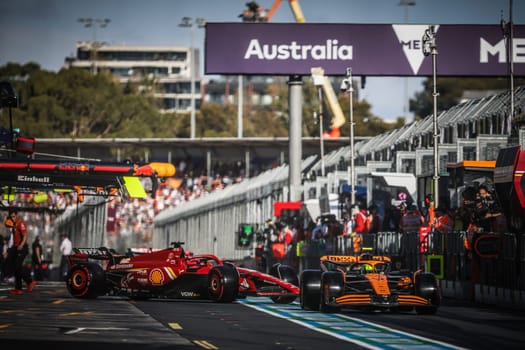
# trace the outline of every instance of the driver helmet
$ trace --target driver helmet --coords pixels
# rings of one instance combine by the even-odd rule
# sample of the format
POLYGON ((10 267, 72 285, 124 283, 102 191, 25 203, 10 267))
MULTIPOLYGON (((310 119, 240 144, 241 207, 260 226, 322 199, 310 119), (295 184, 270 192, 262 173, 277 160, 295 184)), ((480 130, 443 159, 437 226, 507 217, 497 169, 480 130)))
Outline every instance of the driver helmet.
POLYGON ((362 273, 369 273, 373 272, 373 266, 369 264, 363 264, 362 269, 362 273))

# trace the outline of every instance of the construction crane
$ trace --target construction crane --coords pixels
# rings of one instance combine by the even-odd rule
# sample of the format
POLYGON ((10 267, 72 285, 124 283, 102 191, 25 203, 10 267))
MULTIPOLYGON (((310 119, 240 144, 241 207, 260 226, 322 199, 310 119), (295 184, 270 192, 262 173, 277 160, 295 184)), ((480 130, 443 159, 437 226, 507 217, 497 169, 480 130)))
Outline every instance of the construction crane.
MULTIPOLYGON (((242 17, 244 22, 269 22, 281 4, 282 0, 276 0, 270 8, 271 9, 267 10, 263 7, 259 6, 257 2, 253 1, 246 3, 246 7, 247 7, 239 17, 242 17)), ((305 21, 302 11, 297 0, 289 0, 289 4, 297 23, 304 23, 305 21)))
MULTIPOLYGON (((322 86, 323 91, 327 98, 327 103, 331 111, 333 116, 331 120, 330 132, 325 132, 324 137, 341 137, 340 128, 345 124, 345 118, 341 107, 339 104, 331 83, 328 77, 324 75, 322 86)), ((282 3, 282 0, 275 0, 271 7, 267 10, 254 1, 246 3, 247 9, 238 17, 242 17, 244 22, 270 22, 273 16, 282 3)), ((297 23, 305 23, 305 19, 301 8, 299 4, 298 0, 288 0, 289 5, 297 23)))
MULTIPOLYGON (((305 21, 301 8, 298 1, 296 0, 288 0, 289 4, 293 14, 294 14, 297 23, 304 23, 305 21)), ((271 7, 267 14, 267 21, 269 21, 272 17, 275 12, 279 7, 282 1, 283 0, 276 0, 271 7)))

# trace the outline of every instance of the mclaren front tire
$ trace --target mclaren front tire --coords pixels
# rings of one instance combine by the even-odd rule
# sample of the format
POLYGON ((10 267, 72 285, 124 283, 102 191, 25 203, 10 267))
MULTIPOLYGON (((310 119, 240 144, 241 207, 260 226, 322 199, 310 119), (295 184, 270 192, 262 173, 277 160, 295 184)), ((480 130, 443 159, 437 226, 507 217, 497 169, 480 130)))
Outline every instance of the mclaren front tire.
POLYGON ((430 273, 419 273, 414 276, 415 282, 414 280, 415 293, 419 296, 425 298, 429 301, 429 305, 425 306, 419 306, 415 307, 416 313, 419 314, 426 315, 435 314, 440 305, 441 301, 441 295, 437 279, 434 274, 430 273))
POLYGON ((344 281, 342 273, 333 271, 327 271, 322 274, 321 279, 321 284, 320 305, 319 307, 321 312, 331 313, 340 311, 341 307, 337 305, 333 305, 335 298, 341 295, 343 291, 344 287, 344 281))
POLYGON ((300 282, 300 303, 302 309, 307 309, 315 311, 319 311, 321 290, 321 270, 304 270, 301 275, 300 282))

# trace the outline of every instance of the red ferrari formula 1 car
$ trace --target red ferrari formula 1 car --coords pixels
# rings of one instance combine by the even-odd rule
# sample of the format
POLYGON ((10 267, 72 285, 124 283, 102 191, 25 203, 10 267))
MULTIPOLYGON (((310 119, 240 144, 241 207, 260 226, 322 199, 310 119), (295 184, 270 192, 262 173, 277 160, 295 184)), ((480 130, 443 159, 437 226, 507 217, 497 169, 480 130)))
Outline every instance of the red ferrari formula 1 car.
POLYGON ((172 247, 137 255, 121 255, 107 248, 74 248, 74 253, 68 257, 70 266, 66 282, 67 287, 72 296, 79 298, 94 298, 104 295, 119 295, 138 298, 206 299, 225 303, 249 296, 270 297, 275 303, 292 303, 299 295, 298 278, 296 273, 291 267, 280 264, 274 265, 269 274, 238 266, 208 254, 190 256, 186 254, 182 246, 183 242, 172 242, 172 247))
POLYGON ((320 310, 324 312, 336 312, 345 307, 358 308, 364 310, 376 310, 407 311, 415 309, 418 314, 434 314, 440 305, 441 295, 435 274, 421 271, 412 272, 391 271, 391 258, 384 256, 374 256, 367 253, 360 256, 326 255, 320 258, 321 269, 317 270, 313 269, 304 270, 301 274, 300 283, 300 297, 302 309, 320 310))

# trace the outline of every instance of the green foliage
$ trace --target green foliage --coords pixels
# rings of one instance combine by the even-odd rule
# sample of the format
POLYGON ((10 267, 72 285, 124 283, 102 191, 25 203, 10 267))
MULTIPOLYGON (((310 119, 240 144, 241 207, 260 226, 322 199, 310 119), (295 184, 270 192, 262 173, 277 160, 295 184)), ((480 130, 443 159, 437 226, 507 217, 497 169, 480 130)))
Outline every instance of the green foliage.
MULTIPOLYGON (((210 103, 201 105, 199 116, 196 116, 196 137, 232 137, 236 136, 237 115, 236 108, 231 105, 222 106, 215 103, 210 103)), ((188 113, 188 126, 190 121, 188 113)))
POLYGON ((57 73, 40 70, 37 64, 20 65, 10 64, 0 68, 0 79, 11 81, 20 96, 21 103, 18 109, 13 110, 14 127, 21 127, 23 136, 46 138, 61 137, 88 138, 93 137, 167 137, 165 130, 170 129, 161 123, 166 121, 157 110, 150 96, 133 93, 134 89, 129 84, 125 90, 109 75, 102 72, 96 76, 79 69, 63 69, 57 73))
MULTIPOLYGON (((353 100, 353 116, 355 125, 354 134, 360 136, 372 136, 392 129, 399 125, 399 123, 391 124, 385 122, 378 117, 371 114, 371 105, 365 100, 358 101, 355 97, 353 100)), ((318 137, 320 132, 319 127, 319 113, 320 109, 318 91, 311 79, 304 78, 303 83, 303 99, 302 114, 303 136, 318 137)), ((280 81, 278 84, 270 85, 267 92, 271 95, 278 97, 272 106, 273 110, 282 115, 282 120, 287 130, 289 117, 288 98, 288 87, 284 81, 280 81)), ((342 126, 340 131, 342 137, 349 137, 350 131, 349 118, 350 120, 350 104, 348 95, 340 94, 339 98, 339 102, 346 120, 346 126, 342 126)), ((332 117, 329 106, 323 106, 323 112, 324 116, 323 125, 323 130, 328 131, 332 117)))
MULTIPOLYGON (((461 102, 464 91, 469 90, 477 91, 494 90, 505 90, 509 88, 509 80, 506 78, 496 78, 488 77, 472 78, 449 77, 445 78, 436 78, 436 90, 439 94, 437 100, 437 108, 438 112, 448 109, 461 102)), ((425 118, 433 113, 433 78, 427 78, 423 83, 423 91, 415 95, 414 99, 410 99, 409 104, 410 111, 415 113, 416 118, 425 118)), ((521 85, 525 83, 525 78, 515 79, 515 86, 521 85)))
MULTIPOLYGON (((19 95, 20 107, 12 110, 14 127, 21 128, 23 136, 46 138, 69 137, 77 138, 142 137, 167 137, 190 138, 190 113, 160 113, 152 94, 156 82, 146 80, 136 83, 127 83, 124 87, 109 74, 102 71, 97 75, 78 69, 64 69, 56 73, 43 70, 35 63, 19 64, 10 63, 0 67, 0 80, 11 81, 19 95), (147 87, 139 90, 139 85, 147 87)), ((271 106, 253 106, 245 103, 243 113, 243 137, 288 137, 289 124, 288 87, 287 77, 274 77, 274 83, 267 85, 266 92, 272 99, 271 106)), ((237 106, 233 104, 221 105, 213 103, 203 103, 196 115, 196 137, 236 137, 238 133, 237 106)), ((438 111, 450 108, 458 103, 465 90, 508 90, 508 78, 437 78, 438 111)), ((389 123, 372 114, 370 104, 365 100, 359 100, 356 95, 352 102, 352 110, 355 126, 354 131, 356 136, 373 136, 405 125, 405 120, 401 117, 394 123, 389 123)), ((319 137, 318 117, 313 116, 319 112, 318 91, 309 77, 304 77, 302 93, 302 136, 319 137)), ((424 91, 415 95, 410 101, 410 110, 416 114, 416 119, 425 117, 433 113, 432 78, 424 81, 424 91)), ((350 135, 350 113, 349 98, 348 94, 338 93, 338 99, 346 120, 340 130, 342 138, 350 135)), ((329 106, 323 106, 324 116, 323 130, 328 131, 331 117, 329 106)), ((516 86, 525 82, 522 77, 514 80, 516 86)), ((6 124, 5 111, 0 109, 0 116, 6 124)), ((340 81, 333 81, 334 86, 339 86, 340 81)))
MULTIPOLYGON (((123 86, 109 74, 102 71, 96 76, 82 69, 63 69, 57 73, 42 70, 36 63, 21 65, 11 63, 0 68, 0 79, 12 81, 21 99, 20 108, 13 110, 14 127, 21 127, 24 136, 47 138, 67 137, 78 138, 141 137, 167 137, 190 138, 190 113, 159 113, 152 93, 155 81, 142 81, 138 84, 128 83, 123 86), (138 85, 145 86, 145 89, 139 89, 138 85)), ((266 92, 273 98, 271 106, 252 106, 245 103, 243 114, 243 137, 287 137, 289 126, 288 87, 286 77, 276 77, 273 84, 268 84, 266 92)), ((237 105, 227 104, 203 103, 196 115, 196 137, 234 137, 238 135, 237 105)), ((318 117, 313 117, 319 110, 318 92, 310 79, 304 77, 302 94, 303 136, 319 137, 318 117)), ((354 101, 355 134, 362 136, 374 135, 395 127, 370 114, 370 105, 365 101, 354 101)), ((348 96, 340 96, 340 103, 347 119, 349 115, 348 96)), ((324 105, 325 124, 322 130, 328 130, 331 118, 330 109, 324 105)), ((349 128, 343 127, 341 131, 342 136, 349 136, 349 128)))
MULTIPOLYGON (((389 123, 376 116, 371 113, 371 105, 365 100, 357 100, 354 96, 353 101, 354 136, 374 136, 399 127, 403 126, 405 122, 403 118, 394 123, 389 123)), ((346 120, 346 124, 341 127, 341 137, 349 137, 350 133, 350 103, 348 93, 339 97, 339 102, 346 120)))

